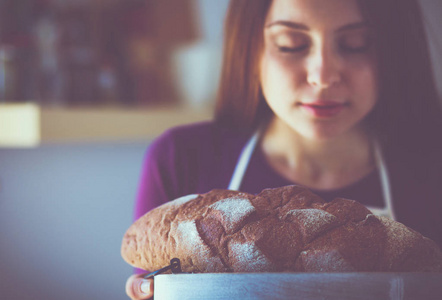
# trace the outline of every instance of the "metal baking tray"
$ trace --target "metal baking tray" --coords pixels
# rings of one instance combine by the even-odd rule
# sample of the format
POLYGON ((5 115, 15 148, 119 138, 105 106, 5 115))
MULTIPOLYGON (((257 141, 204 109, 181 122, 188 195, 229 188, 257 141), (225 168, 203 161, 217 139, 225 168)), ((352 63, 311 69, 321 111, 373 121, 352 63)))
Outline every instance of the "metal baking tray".
POLYGON ((291 299, 316 300, 320 299, 335 300, 351 299, 356 300, 381 300, 385 299, 392 300, 416 299, 421 300, 442 300, 442 273, 374 273, 217 273, 195 274, 179 274, 157 275, 154 280, 154 300, 171 299, 241 299, 291 299))

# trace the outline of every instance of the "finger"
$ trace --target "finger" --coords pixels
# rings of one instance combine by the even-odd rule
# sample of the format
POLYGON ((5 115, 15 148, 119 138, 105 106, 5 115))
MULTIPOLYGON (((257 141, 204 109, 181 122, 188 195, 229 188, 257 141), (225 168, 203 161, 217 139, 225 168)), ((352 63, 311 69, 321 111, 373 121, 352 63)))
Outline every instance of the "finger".
POLYGON ((149 299, 149 298, 153 297, 153 279, 147 279, 147 280, 142 277, 145 275, 131 275, 133 276, 129 277, 126 283, 126 293, 132 300, 136 300, 149 299))

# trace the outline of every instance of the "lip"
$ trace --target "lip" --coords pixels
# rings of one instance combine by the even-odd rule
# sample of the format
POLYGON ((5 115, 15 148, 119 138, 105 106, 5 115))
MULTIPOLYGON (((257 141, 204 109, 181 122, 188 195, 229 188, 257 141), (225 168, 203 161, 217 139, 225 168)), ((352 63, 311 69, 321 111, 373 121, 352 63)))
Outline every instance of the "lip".
POLYGON ((319 100, 317 101, 304 103, 302 102, 297 104, 306 112, 311 115, 315 117, 322 118, 330 118, 336 116, 344 110, 348 105, 345 103, 334 101, 319 100))

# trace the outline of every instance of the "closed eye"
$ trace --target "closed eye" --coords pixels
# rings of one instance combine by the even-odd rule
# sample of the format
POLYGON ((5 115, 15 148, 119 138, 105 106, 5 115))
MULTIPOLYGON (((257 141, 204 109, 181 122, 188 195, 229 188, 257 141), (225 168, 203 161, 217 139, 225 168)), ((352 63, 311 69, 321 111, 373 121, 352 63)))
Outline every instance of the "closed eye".
POLYGON ((346 53, 362 53, 366 52, 371 49, 371 44, 368 44, 364 45, 356 47, 352 47, 344 45, 342 45, 340 46, 341 50, 342 51, 346 53))
POLYGON ((294 53, 301 52, 305 50, 310 46, 308 45, 303 45, 301 46, 295 47, 277 46, 278 50, 279 51, 285 53, 294 53))
POLYGON ((367 34, 350 34, 348 35, 343 37, 339 42, 339 49, 345 53, 363 53, 369 51, 373 43, 373 40, 371 36, 367 34))

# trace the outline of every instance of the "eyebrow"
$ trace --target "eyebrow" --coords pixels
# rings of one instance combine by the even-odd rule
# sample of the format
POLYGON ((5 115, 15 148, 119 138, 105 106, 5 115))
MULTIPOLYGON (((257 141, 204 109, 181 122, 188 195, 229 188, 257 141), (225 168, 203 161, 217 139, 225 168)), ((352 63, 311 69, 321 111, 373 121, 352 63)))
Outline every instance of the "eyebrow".
MULTIPOLYGON (((280 25, 278 26, 283 26, 298 30, 309 31, 310 29, 309 27, 304 24, 296 22, 290 21, 279 20, 270 23, 265 26, 265 28, 271 28, 269 27, 280 25)), ((350 23, 343 26, 337 29, 336 32, 340 32, 348 30, 357 29, 361 28, 370 27, 369 26, 368 22, 364 21, 359 22, 351 23, 350 23)))
POLYGON ((348 24, 343 26, 338 29, 337 28, 337 32, 345 31, 347 30, 358 29, 363 28, 370 27, 368 23, 369 22, 363 21, 359 22, 357 22, 348 24))
POLYGON ((279 25, 279 26, 283 26, 295 29, 307 31, 310 29, 305 25, 304 24, 290 21, 277 20, 279 21, 270 22, 272 23, 266 25, 265 27, 268 28, 279 25))

